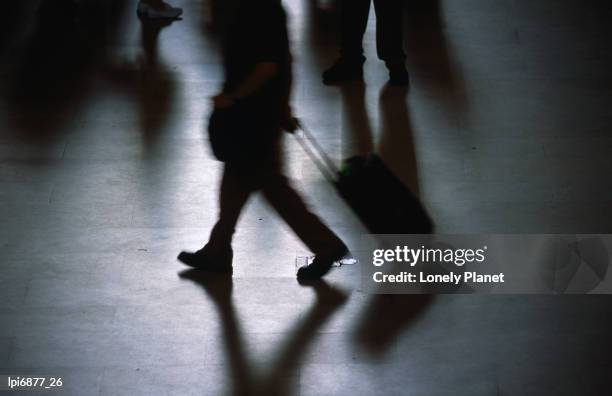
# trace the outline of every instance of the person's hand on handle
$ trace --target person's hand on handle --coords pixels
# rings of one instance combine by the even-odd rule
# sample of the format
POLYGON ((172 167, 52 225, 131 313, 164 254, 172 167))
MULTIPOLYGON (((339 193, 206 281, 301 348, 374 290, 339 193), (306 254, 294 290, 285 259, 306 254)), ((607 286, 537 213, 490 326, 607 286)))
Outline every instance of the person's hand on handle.
POLYGON ((298 118, 294 116, 291 106, 287 106, 286 112, 281 127, 283 130, 289 133, 294 133, 300 126, 299 120, 298 118))
POLYGON ((284 130, 289 133, 294 133, 300 127, 299 120, 295 117, 291 117, 287 119, 283 125, 283 130, 284 130))

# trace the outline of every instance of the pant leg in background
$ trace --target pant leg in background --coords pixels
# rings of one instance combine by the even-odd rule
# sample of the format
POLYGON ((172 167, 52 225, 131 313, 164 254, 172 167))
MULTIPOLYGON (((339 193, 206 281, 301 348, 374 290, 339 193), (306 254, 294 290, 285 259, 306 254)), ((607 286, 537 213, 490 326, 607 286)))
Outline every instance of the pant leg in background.
POLYGON ((406 56, 403 47, 403 2, 400 0, 374 0, 374 4, 376 17, 376 38, 377 54, 379 58, 388 64, 403 64, 406 56))
POLYGON ((361 61, 364 59, 363 52, 363 37, 366 30, 371 0, 343 0, 341 4, 341 57, 348 60, 356 60, 361 61))

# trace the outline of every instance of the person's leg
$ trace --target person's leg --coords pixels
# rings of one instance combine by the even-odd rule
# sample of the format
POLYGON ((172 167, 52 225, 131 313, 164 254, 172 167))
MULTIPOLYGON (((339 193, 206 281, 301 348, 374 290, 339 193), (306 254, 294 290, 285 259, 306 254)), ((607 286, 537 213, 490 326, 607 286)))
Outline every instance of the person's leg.
POLYGON ((262 192, 265 198, 281 217, 304 243, 316 255, 314 263, 302 268, 298 272, 298 279, 317 279, 326 274, 332 266, 333 262, 343 257, 347 252, 347 247, 334 232, 330 229, 314 214, 309 210, 303 200, 290 185, 286 177, 277 169, 272 169, 264 178, 262 184, 262 192))
POLYGON ((242 209, 247 201, 252 189, 248 178, 240 168, 226 164, 223 173, 219 195, 219 218, 212 230, 207 244, 201 249, 195 252, 180 252, 178 260, 189 266, 214 272, 232 272, 232 261, 233 255, 231 247, 232 238, 242 209))
POLYGON ((229 247, 242 209, 246 203, 252 190, 252 186, 249 185, 248 174, 238 166, 230 165, 226 164, 224 168, 219 195, 219 218, 211 232, 208 244, 212 251, 229 247))
POLYGON ((341 46, 340 53, 341 57, 348 60, 363 61, 363 38, 367 25, 371 0, 343 0, 341 6, 341 46))
POLYGON ((363 38, 367 25, 371 0, 343 0, 341 6, 341 39, 340 58, 328 69, 322 74, 324 84, 331 85, 346 81, 359 81, 363 79, 363 64, 365 60, 363 53, 363 38))
POLYGON ((404 85, 408 83, 408 76, 405 66, 405 53, 403 47, 403 9, 401 0, 374 0, 377 25, 376 26, 376 34, 377 54, 379 58, 385 62, 390 74, 390 80, 391 84, 404 85))
POLYGON ((303 200, 298 194, 289 184, 285 176, 277 174, 266 181, 262 188, 262 193, 266 199, 282 218, 313 253, 318 254, 323 254, 341 245, 341 240, 314 214, 309 210, 303 200))
POLYGON ((403 47, 403 13, 402 2, 399 0, 374 0, 375 11, 377 24, 376 25, 376 35, 377 53, 380 60, 391 63, 403 63, 405 60, 405 55, 403 47))

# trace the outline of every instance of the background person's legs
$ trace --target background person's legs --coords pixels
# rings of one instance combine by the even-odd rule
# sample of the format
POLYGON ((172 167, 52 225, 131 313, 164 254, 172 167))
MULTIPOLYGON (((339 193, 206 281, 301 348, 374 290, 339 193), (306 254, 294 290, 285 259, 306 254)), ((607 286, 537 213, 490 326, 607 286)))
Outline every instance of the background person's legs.
POLYGON ((402 2, 398 0, 374 0, 375 11, 377 24, 376 25, 376 39, 377 53, 379 58, 389 64, 403 64, 405 60, 405 55, 403 47, 403 11, 402 2))
POLYGON ((376 38, 377 54, 379 58, 385 62, 388 69, 389 69, 390 83, 394 85, 404 85, 408 83, 408 74, 405 67, 405 53, 403 47, 403 9, 401 0, 374 0, 376 19, 376 38))
POLYGON ((359 81, 363 80, 363 64, 365 60, 363 53, 363 37, 366 30, 371 0, 343 0, 341 4, 341 39, 340 58, 328 69, 322 75, 324 84, 331 85, 346 81, 359 81))
POLYGON ((363 52, 363 38, 367 25, 371 0, 343 0, 341 4, 341 46, 340 53, 342 58, 348 61, 361 62, 365 59, 363 52))
MULTIPOLYGON (((363 80, 363 63, 366 59, 363 53, 363 38, 367 25, 371 0, 344 0, 341 5, 341 40, 340 59, 330 68, 323 73, 323 83, 330 85, 346 81, 358 81, 363 80)), ((378 57, 385 62, 389 71, 390 83, 396 85, 406 85, 408 81, 408 74, 405 67, 405 54, 403 48, 403 9, 401 0, 374 0, 376 19, 376 40, 378 57)))

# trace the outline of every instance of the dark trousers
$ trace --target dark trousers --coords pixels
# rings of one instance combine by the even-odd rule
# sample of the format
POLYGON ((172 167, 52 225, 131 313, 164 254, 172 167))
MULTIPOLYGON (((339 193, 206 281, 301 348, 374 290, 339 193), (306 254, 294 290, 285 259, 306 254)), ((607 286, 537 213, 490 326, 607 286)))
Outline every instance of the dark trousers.
MULTIPOLYGON (((379 58, 387 63, 404 63, 405 55, 403 48, 403 9, 401 0, 373 0, 376 14, 376 34, 377 54, 379 58)), ((363 47, 362 43, 367 24, 371 0, 343 0, 341 5, 342 9, 342 31, 341 52, 342 58, 363 60, 363 47)))
POLYGON ((229 246, 242 209, 252 193, 259 190, 268 202, 311 251, 316 254, 325 254, 342 245, 341 240, 315 215, 311 213, 299 195, 290 185, 287 178, 282 174, 280 160, 278 158, 263 159, 245 164, 225 163, 220 190, 220 210, 219 219, 211 232, 208 248, 212 250, 229 246))

